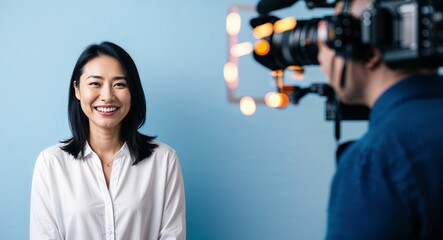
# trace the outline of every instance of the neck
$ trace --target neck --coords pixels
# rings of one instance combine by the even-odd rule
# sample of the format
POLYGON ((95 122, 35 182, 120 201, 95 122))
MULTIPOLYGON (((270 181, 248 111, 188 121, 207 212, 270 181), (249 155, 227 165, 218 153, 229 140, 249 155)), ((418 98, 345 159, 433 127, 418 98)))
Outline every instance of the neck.
POLYGON ((398 71, 394 71, 387 68, 381 70, 376 72, 371 78, 370 76, 369 85, 369 90, 367 95, 366 104, 371 108, 375 103, 380 96, 389 88, 393 85, 412 74, 410 74, 398 71))
POLYGON ((100 157, 112 154, 113 157, 116 152, 120 150, 120 149, 123 144, 123 142, 120 137, 120 128, 110 129, 111 130, 103 129, 96 129, 90 128, 89 144, 93 151, 100 157))

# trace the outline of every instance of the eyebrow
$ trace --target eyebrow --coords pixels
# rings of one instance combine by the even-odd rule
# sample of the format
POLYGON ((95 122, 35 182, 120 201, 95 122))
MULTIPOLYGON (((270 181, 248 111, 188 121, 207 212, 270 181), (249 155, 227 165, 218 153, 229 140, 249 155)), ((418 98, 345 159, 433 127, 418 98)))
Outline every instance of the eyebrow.
MULTIPOLYGON (((104 77, 96 75, 89 75, 86 79, 92 78, 103 79, 104 79, 104 77)), ((113 77, 112 80, 126 80, 126 77, 124 76, 115 76, 117 77, 113 77)))

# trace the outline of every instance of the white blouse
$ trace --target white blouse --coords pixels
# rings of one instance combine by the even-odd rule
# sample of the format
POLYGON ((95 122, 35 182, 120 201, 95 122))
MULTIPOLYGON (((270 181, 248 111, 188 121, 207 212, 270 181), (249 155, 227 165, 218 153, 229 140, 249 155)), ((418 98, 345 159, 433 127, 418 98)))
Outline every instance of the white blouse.
POLYGON ((152 156, 140 162, 136 165, 132 165, 133 160, 126 144, 116 153, 114 161, 108 190, 100 160, 87 143, 85 147, 85 158, 81 160, 76 159, 71 155, 60 149, 61 144, 53 146, 41 152, 36 162, 34 172, 32 184, 30 214, 30 239, 35 240, 39 239, 94 240, 104 239, 109 240, 159 240, 186 239, 185 204, 184 184, 180 166, 175 150, 163 143, 155 142, 159 145, 155 150, 152 156))

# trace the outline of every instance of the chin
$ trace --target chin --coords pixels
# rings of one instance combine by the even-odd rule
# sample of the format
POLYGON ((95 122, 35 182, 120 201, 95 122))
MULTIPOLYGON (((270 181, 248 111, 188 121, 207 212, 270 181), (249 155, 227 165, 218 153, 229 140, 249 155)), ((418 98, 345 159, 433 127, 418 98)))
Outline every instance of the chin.
MULTIPOLYGON (((342 103, 349 105, 366 105, 366 103, 364 100, 363 93, 362 95, 361 91, 353 91, 355 92, 348 91, 344 91, 340 89, 337 90, 335 89, 334 88, 335 92, 342 103)), ((351 89, 346 89, 349 90, 351 89)))
POLYGON ((348 105, 364 105, 364 102, 360 99, 348 97, 339 97, 341 102, 348 105))

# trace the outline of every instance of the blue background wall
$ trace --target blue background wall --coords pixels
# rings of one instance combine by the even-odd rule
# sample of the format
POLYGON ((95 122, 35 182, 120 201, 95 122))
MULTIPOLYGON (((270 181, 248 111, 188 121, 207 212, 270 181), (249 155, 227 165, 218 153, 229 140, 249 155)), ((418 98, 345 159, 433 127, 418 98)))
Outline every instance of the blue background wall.
MULTIPOLYGON (((219 0, 215 1, 193 0, 186 1, 120 0, 34 1, 28 0, 0 1, 0 239, 28 239, 28 228, 30 187, 34 162, 40 150, 70 136, 66 113, 68 82, 77 57, 88 44, 108 40, 123 46, 133 57, 139 69, 148 100, 148 120, 141 132, 158 135, 160 140, 172 145, 179 154, 185 179, 187 204, 188 239, 222 240, 322 239, 325 233, 326 210, 330 181, 335 168, 333 153, 335 149, 332 124, 323 120, 324 100, 314 96, 307 97, 300 106, 290 106, 283 110, 258 106, 257 112, 249 117, 241 114, 238 106, 227 102, 222 70, 227 56, 227 37, 225 33, 225 17, 231 4, 256 4, 256 0, 219 0)), ((273 89, 268 72, 248 56, 241 60, 239 95, 261 96, 273 89)), ((306 18, 321 12, 306 10, 303 2, 284 10, 280 14, 306 18)), ((366 123, 345 123, 344 138, 359 137, 366 127, 366 123)), ((308 84, 314 81, 325 81, 317 67, 308 68, 308 84)))

